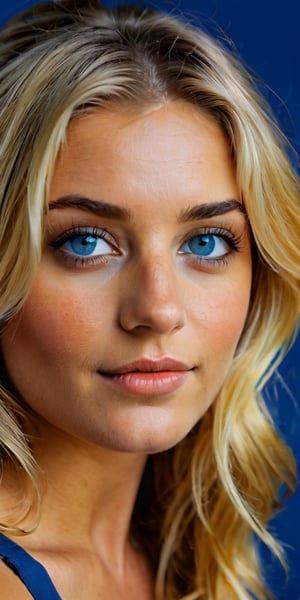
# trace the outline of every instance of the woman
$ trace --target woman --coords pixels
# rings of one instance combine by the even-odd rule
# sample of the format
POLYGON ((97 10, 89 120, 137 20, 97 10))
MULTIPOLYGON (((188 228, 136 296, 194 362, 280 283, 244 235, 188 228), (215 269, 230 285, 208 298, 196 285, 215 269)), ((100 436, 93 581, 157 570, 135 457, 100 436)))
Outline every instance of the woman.
POLYGON ((241 600, 267 597, 256 554, 255 534, 283 561, 280 545, 266 528, 283 488, 292 488, 296 470, 291 453, 276 432, 260 396, 261 389, 286 352, 295 331, 299 308, 299 202, 296 180, 284 150, 285 143, 245 70, 212 38, 185 23, 146 9, 119 7, 110 12, 95 1, 44 2, 10 22, 1 36, 1 263, 1 426, 2 476, 0 492, 1 524, 1 599, 53 598, 93 600, 97 598, 241 600))

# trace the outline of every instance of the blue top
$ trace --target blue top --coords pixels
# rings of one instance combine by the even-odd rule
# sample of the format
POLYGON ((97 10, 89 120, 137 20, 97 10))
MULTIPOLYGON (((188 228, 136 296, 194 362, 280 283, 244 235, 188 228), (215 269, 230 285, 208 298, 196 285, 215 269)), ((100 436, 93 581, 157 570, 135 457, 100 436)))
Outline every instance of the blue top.
POLYGON ((19 577, 35 600, 62 600, 61 596, 57 592, 45 568, 22 548, 17 544, 6 537, 2 534, 0 534, 0 556, 5 564, 19 577))

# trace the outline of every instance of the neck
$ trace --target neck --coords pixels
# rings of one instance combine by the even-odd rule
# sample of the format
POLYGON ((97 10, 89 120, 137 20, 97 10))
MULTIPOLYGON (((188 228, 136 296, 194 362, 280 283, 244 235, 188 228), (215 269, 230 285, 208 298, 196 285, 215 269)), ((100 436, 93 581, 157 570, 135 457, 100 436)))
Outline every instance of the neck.
POLYGON ((124 558, 126 548, 129 544, 129 534, 131 518, 137 492, 147 457, 141 455, 116 452, 86 443, 59 431, 45 423, 39 429, 39 436, 35 436, 33 451, 40 469, 42 497, 40 522, 36 530, 28 539, 28 543, 33 549, 45 545, 45 539, 50 550, 54 551, 63 544, 66 550, 79 547, 98 554, 103 554, 103 560, 120 566, 124 558))

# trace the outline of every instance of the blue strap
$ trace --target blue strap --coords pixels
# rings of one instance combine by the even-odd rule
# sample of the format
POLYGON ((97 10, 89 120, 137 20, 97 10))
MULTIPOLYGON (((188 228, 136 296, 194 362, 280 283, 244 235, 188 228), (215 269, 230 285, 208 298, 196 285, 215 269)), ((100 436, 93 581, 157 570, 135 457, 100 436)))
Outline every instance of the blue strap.
POLYGON ((45 568, 22 548, 14 542, 9 539, 2 534, 0 534, 0 554, 4 563, 19 577, 35 600, 62 600, 55 588, 45 568))

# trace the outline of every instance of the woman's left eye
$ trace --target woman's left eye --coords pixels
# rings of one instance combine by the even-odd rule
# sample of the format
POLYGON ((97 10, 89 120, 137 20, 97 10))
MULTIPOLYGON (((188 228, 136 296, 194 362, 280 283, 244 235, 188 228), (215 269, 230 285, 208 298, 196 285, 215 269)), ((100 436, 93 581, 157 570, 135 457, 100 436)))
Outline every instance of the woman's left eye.
POLYGON ((180 248, 180 254, 192 254, 204 259, 211 260, 217 260, 229 254, 232 244, 220 235, 208 233, 202 233, 194 236, 187 240, 180 248))

